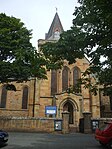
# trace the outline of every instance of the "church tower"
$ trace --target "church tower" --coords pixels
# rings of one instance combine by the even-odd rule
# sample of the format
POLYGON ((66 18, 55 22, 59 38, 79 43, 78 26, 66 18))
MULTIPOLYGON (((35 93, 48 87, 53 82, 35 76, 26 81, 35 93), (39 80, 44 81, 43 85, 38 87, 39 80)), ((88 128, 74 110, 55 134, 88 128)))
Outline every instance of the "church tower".
POLYGON ((63 31, 63 27, 61 23, 60 19, 57 12, 56 13, 53 20, 48 32, 48 33, 45 34, 45 40, 59 40, 60 36, 60 35, 63 31))
MULTIPOLYGON (((89 66, 89 61, 85 58, 81 59, 77 59, 75 63, 70 65, 69 64, 65 59, 62 69, 58 70, 53 70, 47 71, 47 80, 40 80, 40 84, 39 89, 40 87, 39 94, 39 98, 38 96, 39 101, 38 114, 36 114, 40 117, 45 117, 45 107, 48 106, 56 106, 57 110, 56 116, 57 118, 61 118, 62 114, 62 112, 67 111, 69 112, 69 123, 71 127, 78 128, 79 122, 79 120, 83 117, 83 113, 91 113, 93 118, 95 117, 99 117, 99 97, 94 96, 90 95, 90 93, 88 89, 84 89, 81 85, 81 92, 75 93, 77 92, 73 93, 68 92, 69 87, 72 86, 76 86, 77 82, 77 80, 81 78, 82 74, 89 66)), ((38 40, 38 46, 39 46, 47 42, 55 42, 59 40, 60 36, 60 35, 64 30, 57 12, 56 13, 47 34, 45 34, 45 39, 42 39, 38 40)))

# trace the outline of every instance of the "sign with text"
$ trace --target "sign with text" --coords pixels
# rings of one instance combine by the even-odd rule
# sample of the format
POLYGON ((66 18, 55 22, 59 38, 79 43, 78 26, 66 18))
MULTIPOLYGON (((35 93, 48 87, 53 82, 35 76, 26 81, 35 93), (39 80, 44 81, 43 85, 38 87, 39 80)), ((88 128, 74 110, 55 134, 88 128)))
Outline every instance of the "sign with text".
POLYGON ((57 109, 57 107, 55 106, 46 106, 45 109, 45 114, 47 115, 48 114, 52 115, 56 115, 57 109))
POLYGON ((62 120, 55 120, 54 123, 54 127, 55 131, 61 131, 62 129, 62 120))

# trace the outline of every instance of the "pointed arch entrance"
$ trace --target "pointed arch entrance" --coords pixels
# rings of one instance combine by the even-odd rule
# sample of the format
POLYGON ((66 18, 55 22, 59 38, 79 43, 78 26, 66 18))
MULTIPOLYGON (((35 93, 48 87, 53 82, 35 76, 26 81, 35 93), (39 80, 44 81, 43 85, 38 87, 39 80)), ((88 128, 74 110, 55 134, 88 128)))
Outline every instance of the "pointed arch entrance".
POLYGON ((72 125, 77 126, 78 119, 78 115, 79 109, 78 105, 75 99, 69 98, 71 97, 67 97, 65 98, 60 102, 58 112, 59 112, 58 115, 59 113, 59 117, 61 113, 65 111, 68 111, 69 113, 69 124, 74 124, 72 125))
POLYGON ((72 103, 69 101, 68 101, 64 104, 63 109, 63 111, 68 111, 69 113, 69 124, 73 124, 74 121, 73 112, 74 114, 73 110, 74 112, 73 108, 74 110, 72 103))

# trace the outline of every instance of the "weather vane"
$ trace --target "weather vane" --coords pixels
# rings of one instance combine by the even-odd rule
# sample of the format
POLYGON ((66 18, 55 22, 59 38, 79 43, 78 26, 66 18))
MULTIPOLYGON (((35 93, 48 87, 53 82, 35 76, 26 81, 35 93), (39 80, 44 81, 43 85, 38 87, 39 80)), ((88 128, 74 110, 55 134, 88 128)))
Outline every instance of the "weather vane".
POLYGON ((57 13, 58 10, 58 9, 59 8, 55 7, 57 13))

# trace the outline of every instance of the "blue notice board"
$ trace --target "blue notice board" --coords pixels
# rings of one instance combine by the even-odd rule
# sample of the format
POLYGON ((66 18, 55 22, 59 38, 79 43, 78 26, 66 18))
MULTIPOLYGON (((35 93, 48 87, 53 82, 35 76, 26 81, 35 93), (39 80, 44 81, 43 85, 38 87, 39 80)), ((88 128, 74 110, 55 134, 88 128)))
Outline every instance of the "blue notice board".
POLYGON ((57 111, 57 107, 55 106, 46 106, 45 109, 45 114, 47 115, 48 114, 52 115, 56 115, 57 111))

